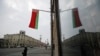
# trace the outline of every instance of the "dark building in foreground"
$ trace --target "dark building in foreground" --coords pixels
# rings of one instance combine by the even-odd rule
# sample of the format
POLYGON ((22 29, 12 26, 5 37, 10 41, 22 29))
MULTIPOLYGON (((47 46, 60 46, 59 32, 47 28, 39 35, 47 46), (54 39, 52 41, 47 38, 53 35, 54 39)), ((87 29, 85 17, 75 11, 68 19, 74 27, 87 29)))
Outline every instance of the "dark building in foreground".
POLYGON ((63 55, 66 56, 66 55, 69 56, 98 56, 98 54, 100 51, 99 52, 100 44, 100 32, 85 32, 85 30, 81 30, 80 29, 79 34, 76 35, 71 37, 70 38, 63 41, 63 55))

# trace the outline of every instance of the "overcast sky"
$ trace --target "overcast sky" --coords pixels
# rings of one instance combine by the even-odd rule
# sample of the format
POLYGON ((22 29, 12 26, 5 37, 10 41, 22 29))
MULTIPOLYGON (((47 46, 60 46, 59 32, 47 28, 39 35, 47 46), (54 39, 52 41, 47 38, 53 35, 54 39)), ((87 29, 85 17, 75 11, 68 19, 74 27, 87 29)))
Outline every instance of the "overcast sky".
POLYGON ((64 34, 66 38, 67 38, 74 35, 78 34, 79 29, 85 29, 86 32, 100 32, 100 3, 99 5, 100 1, 100 0, 85 0, 87 1, 81 0, 62 0, 64 1, 60 0, 61 3, 60 4, 61 11, 62 10, 68 9, 75 8, 77 7, 79 11, 79 15, 82 25, 82 26, 77 28, 73 28, 72 23, 73 23, 72 20, 72 10, 64 11, 66 12, 61 12, 61 24, 62 28, 61 26, 62 30, 62 34, 64 34))
POLYGON ((45 41, 45 40, 49 39, 50 42, 50 13, 45 12, 41 12, 40 10, 39 22, 39 26, 37 30, 36 29, 32 29, 28 27, 30 22, 31 17, 32 9, 38 9, 50 11, 50 4, 49 0, 48 1, 46 0, 41 0, 43 1, 39 0, 0 0, 0 37, 3 37, 3 35, 8 34, 14 34, 19 33, 20 30, 22 30, 26 31, 26 35, 32 36, 33 38, 40 39, 40 35, 43 35, 41 36, 44 43, 45 41))
MULTIPOLYGON (((30 36, 34 38, 39 39, 41 34, 42 36, 42 41, 44 42, 48 39, 50 43, 50 13, 46 12, 44 12, 40 11, 39 14, 39 23, 38 27, 39 26, 37 30, 36 29, 32 29, 28 27, 28 26, 30 22, 31 17, 32 9, 38 9, 50 11, 50 0, 0 0, 0 38, 3 38, 3 35, 8 34, 14 34, 19 33, 20 30, 22 30, 26 31, 26 35, 30 36)), ((83 28, 87 31, 93 31, 91 32, 100 31, 100 22, 99 24, 100 18, 99 20, 100 16, 100 10, 99 3, 100 1, 98 0, 85 0, 87 1, 81 0, 60 0, 60 9, 62 10, 69 9, 73 8, 78 7, 80 16, 80 19, 83 25, 82 27, 77 28, 73 28, 72 23, 72 15, 71 10, 64 12, 59 13, 61 14, 61 24, 62 28, 61 26, 62 35, 64 34, 66 38, 70 38, 69 37, 74 35, 77 34, 79 29, 83 28)))

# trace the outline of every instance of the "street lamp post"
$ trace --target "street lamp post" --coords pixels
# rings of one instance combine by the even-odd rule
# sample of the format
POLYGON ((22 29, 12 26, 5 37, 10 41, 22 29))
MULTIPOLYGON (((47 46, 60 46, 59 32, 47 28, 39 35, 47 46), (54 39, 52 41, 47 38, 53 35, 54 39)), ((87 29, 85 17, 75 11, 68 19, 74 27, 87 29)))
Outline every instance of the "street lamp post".
MULTIPOLYGON (((53 42, 53 38, 55 38, 53 37, 53 31, 54 29, 53 29, 53 19, 55 19, 56 22, 56 30, 58 31, 56 33, 57 33, 56 41, 57 41, 56 44, 58 45, 56 47, 58 51, 57 51, 57 56, 62 56, 62 47, 61 47, 61 28, 60 27, 59 1, 58 0, 51 0, 51 45, 52 45, 52 48, 55 46, 53 44, 54 42, 53 42), (53 18, 53 17, 55 17, 53 18), (53 15, 54 14, 54 15, 53 15)), ((53 53, 53 48, 51 52, 52 52, 51 56, 53 56, 54 53, 53 53)))
POLYGON ((41 36, 42 36, 41 34, 40 36, 40 43, 42 39, 42 37, 41 36))
POLYGON ((55 16, 56 22, 57 32, 57 36, 58 38, 57 37, 58 45, 58 56, 62 56, 62 52, 61 39, 61 31, 60 20, 59 7, 59 1, 57 0, 54 1, 54 5, 55 9, 54 7, 55 11, 55 16))
POLYGON ((42 46, 41 43, 42 37, 41 36, 43 35, 40 35, 40 48, 42 46))
POLYGON ((53 34, 53 24, 54 12, 54 0, 51 0, 51 6, 50 4, 51 8, 51 56, 54 56, 54 47, 53 34))
MULTIPOLYGON (((69 9, 61 11, 59 9, 59 0, 51 0, 51 6, 50 4, 51 10, 52 11, 39 10, 40 11, 47 12, 51 12, 51 56, 55 56, 53 55, 54 53, 54 47, 55 49, 54 40, 55 40, 53 36, 53 29, 54 31, 53 26, 54 28, 53 24, 54 24, 53 20, 54 18, 56 22, 56 26, 55 24, 56 28, 57 33, 56 31, 57 35, 56 39, 57 43, 56 41, 57 45, 58 46, 56 46, 58 50, 57 53, 58 51, 58 56, 62 56, 62 52, 61 39, 61 32, 60 19, 60 14, 58 13, 62 12, 67 11, 72 9, 69 9)), ((40 34, 40 41, 41 43, 41 39, 42 39, 40 34)))

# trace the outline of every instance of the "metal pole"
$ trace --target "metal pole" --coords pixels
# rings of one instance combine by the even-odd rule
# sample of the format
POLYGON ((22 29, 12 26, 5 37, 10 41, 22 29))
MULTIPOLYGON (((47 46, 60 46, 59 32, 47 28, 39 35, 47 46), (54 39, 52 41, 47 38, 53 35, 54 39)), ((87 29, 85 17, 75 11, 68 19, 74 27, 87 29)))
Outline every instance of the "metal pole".
POLYGON ((55 6, 54 10, 55 8, 55 13, 56 25, 57 29, 56 27, 57 31, 57 35, 58 39, 57 37, 58 47, 58 56, 62 56, 62 52, 61 39, 61 31, 60 20, 59 7, 59 1, 58 0, 54 0, 54 8, 55 6))
POLYGON ((51 6, 50 4, 51 10, 51 56, 55 56, 53 55, 54 53, 54 45, 53 42, 54 44, 53 39, 53 16, 54 10, 53 12, 54 8, 53 10, 54 6, 53 0, 51 0, 51 6))
POLYGON ((63 33, 63 42, 65 39, 65 37, 63 33))
POLYGON ((40 35, 40 47, 42 47, 41 43, 42 37, 41 36, 43 35, 40 35))
POLYGON ((40 43, 42 39, 42 37, 41 36, 42 36, 41 34, 40 36, 40 43))
POLYGON ((38 10, 41 11, 50 13, 50 11, 42 10, 38 10))

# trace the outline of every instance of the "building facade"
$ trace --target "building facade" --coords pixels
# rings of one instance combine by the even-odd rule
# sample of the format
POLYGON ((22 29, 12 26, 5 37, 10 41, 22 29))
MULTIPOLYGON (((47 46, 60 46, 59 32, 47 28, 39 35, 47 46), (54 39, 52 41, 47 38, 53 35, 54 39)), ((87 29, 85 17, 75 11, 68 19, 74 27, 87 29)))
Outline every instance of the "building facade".
POLYGON ((0 48, 3 48, 4 46, 4 39, 2 38, 0 38, 0 48))
POLYGON ((63 48, 63 54, 64 56, 68 55, 71 56, 68 54, 73 54, 75 56, 99 56, 96 54, 100 53, 100 32, 86 32, 83 30, 78 31, 80 32, 80 33, 69 38, 64 40, 62 44, 63 48), (68 50, 70 49, 73 51, 68 50))
POLYGON ((4 44, 5 42, 4 47, 14 48, 12 47, 26 47, 24 46, 31 47, 37 47, 44 46, 46 44, 44 43, 39 40, 33 38, 27 35, 25 35, 25 31, 20 31, 20 33, 18 34, 8 34, 4 35, 4 44))

